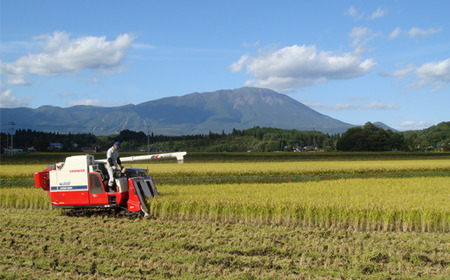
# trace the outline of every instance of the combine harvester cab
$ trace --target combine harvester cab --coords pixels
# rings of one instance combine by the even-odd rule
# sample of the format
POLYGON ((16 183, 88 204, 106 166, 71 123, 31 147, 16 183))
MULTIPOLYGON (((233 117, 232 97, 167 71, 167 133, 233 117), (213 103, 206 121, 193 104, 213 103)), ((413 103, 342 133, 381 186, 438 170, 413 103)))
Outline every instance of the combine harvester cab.
MULTIPOLYGON (((147 174, 147 169, 133 168, 127 168, 114 170, 115 185, 110 189, 108 186, 109 177, 105 165, 107 160, 94 160, 93 155, 80 155, 66 158, 65 162, 49 165, 45 171, 35 173, 35 186, 41 188, 49 193, 53 208, 77 208, 81 209, 94 208, 121 208, 125 209, 130 213, 142 213, 148 217, 148 210, 146 206, 146 199, 150 199, 158 195, 156 187, 152 177, 147 174)), ((122 163, 163 158, 175 157, 179 163, 183 163, 184 156, 187 152, 180 152, 176 153, 172 153, 121 158, 122 163)))

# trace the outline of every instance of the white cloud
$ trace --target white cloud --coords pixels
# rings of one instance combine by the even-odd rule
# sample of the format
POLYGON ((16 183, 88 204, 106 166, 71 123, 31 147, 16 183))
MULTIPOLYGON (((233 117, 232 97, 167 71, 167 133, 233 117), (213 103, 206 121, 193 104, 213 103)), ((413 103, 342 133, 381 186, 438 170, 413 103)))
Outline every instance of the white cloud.
POLYGON ((392 73, 391 73, 384 71, 379 73, 380 76, 385 77, 395 77, 396 79, 400 79, 404 77, 413 71, 414 71, 415 67, 414 65, 410 64, 409 64, 398 70, 392 73))
POLYGON ((426 63, 419 68, 416 71, 419 77, 420 78, 425 80, 434 81, 438 81, 438 80, 446 82, 450 82, 450 58, 447 59, 436 63, 429 62, 431 63, 426 63))
POLYGON ((399 37, 401 34, 405 37, 420 39, 422 39, 432 34, 441 32, 443 29, 442 27, 436 28, 431 28, 427 30, 422 29, 417 27, 414 27, 409 30, 403 30, 399 27, 398 27, 392 31, 389 36, 390 40, 399 37))
POLYGON ((398 37, 402 31, 398 26, 397 28, 392 31, 389 36, 390 39, 393 39, 398 37))
POLYGON ((61 97, 75 97, 78 95, 70 91, 66 91, 66 92, 59 93, 58 96, 61 97))
POLYGON ((354 40, 352 44, 353 45, 358 45, 363 37, 371 33, 370 29, 369 29, 365 27, 354 27, 351 32, 349 36, 354 40))
POLYGON ((6 75, 7 77, 7 81, 6 79, 7 84, 12 85, 32 85, 32 82, 27 79, 25 75, 20 72, 23 72, 23 69, 17 68, 11 64, 9 63, 5 64, 0 61, 0 74, 2 75, 6 75))
POLYGON ((345 14, 353 17, 357 14, 357 10, 352 6, 348 7, 350 8, 345 12, 345 14))
POLYGON ((236 62, 235 62, 229 67, 231 72, 235 73, 238 72, 242 71, 242 70, 245 65, 245 64, 249 58, 249 55, 244 55, 236 62))
POLYGON ((69 39, 69 34, 62 32, 56 32, 52 35, 43 35, 35 37, 34 39, 44 41, 44 45, 39 53, 31 54, 19 58, 14 62, 1 64, 2 74, 7 75, 7 84, 30 84, 26 76, 31 75, 51 76, 60 75, 72 75, 81 70, 90 69, 94 69, 99 70, 104 73, 111 72, 115 73, 121 69, 121 64, 134 38, 134 37, 128 34, 119 35, 114 41, 106 41, 106 37, 82 37, 74 39, 69 39))
POLYGON ((128 101, 124 100, 120 101, 119 100, 115 101, 99 99, 91 99, 87 98, 89 99, 75 100, 65 102, 66 107, 67 106, 75 106, 80 105, 91 106, 112 107, 118 107, 127 105, 131 104, 133 104, 128 101))
POLYGON ((0 107, 3 108, 8 108, 25 107, 29 107, 30 102, 29 101, 30 97, 29 96, 22 98, 18 98, 12 95, 13 90, 9 89, 3 90, 3 88, 2 87, 0 94, 0 107))
POLYGON ((247 86, 256 86, 269 88, 283 92, 293 91, 295 89, 325 82, 329 80, 349 79, 361 76, 369 72, 375 67, 376 63, 371 59, 367 59, 363 61, 357 56, 347 53, 341 54, 337 54, 330 51, 317 51, 315 46, 302 46, 295 45, 281 49, 264 52, 260 52, 257 57, 250 57, 248 54, 243 56, 229 67, 232 72, 240 72, 245 67, 247 73, 252 74, 256 79, 245 82, 247 86))
POLYGON ((99 77, 91 77, 93 78, 89 80, 89 83, 92 84, 98 84, 100 82, 98 78, 99 77))
POLYGON ((371 103, 366 104, 362 104, 356 105, 357 110, 358 109, 373 110, 397 110, 398 108, 399 107, 393 104, 386 104, 382 102, 373 102, 371 103))
POLYGON ((349 98, 349 101, 362 101, 367 100, 370 98, 366 96, 356 96, 354 97, 349 98))
POLYGON ((153 45, 141 43, 133 43, 132 46, 133 48, 138 49, 142 49, 147 50, 149 49, 153 49, 157 48, 153 45))
POLYGON ((411 121, 406 121, 401 123, 399 126, 395 127, 394 128, 398 130, 418 130, 427 128, 432 125, 432 123, 427 121, 415 121, 409 120, 411 121))
POLYGON ((245 48, 258 47, 260 43, 258 42, 260 41, 255 41, 257 42, 251 43, 250 43, 245 42, 241 45, 245 48))
POLYGON ((84 99, 86 100, 82 100, 70 101, 66 102, 66 105, 69 106, 83 105, 90 106, 98 106, 103 104, 104 106, 105 102, 99 99, 84 99))
POLYGON ((314 109, 317 109, 329 111, 333 111, 354 110, 397 110, 398 108, 399 107, 393 104, 386 104, 382 102, 374 102, 363 104, 353 104, 347 103, 331 105, 327 105, 320 103, 309 103, 306 101, 302 101, 302 103, 314 109))
POLYGON ((388 11, 387 9, 382 9, 381 7, 377 7, 379 8, 368 17, 367 16, 367 20, 371 20, 375 19, 380 18, 386 15, 388 11))
POLYGON ((361 55, 365 52, 364 48, 368 42, 382 35, 380 34, 382 33, 374 33, 369 29, 365 27, 354 27, 349 35, 349 36, 352 40, 351 47, 355 47, 355 51, 353 53, 356 55, 361 55))
POLYGON ((350 16, 355 20, 359 20, 363 18, 364 17, 364 13, 363 12, 359 13, 357 9, 356 9, 352 6, 348 7, 350 8, 343 14, 350 16))
POLYGON ((429 35, 440 32, 442 31, 442 27, 438 28, 431 28, 427 30, 425 30, 415 27, 414 27, 409 30, 409 36, 412 38, 423 38, 429 35))
POLYGON ((408 85, 407 88, 415 90, 420 89, 429 86, 433 86, 432 92, 435 92, 447 87, 450 82, 450 58, 441 61, 435 62, 430 62, 426 63, 419 67, 409 64, 398 70, 392 73, 384 71, 377 74, 383 77, 393 77, 399 80, 406 76, 410 73, 414 72, 416 76, 416 81, 413 83, 408 85))
POLYGON ((433 92, 440 90, 446 87, 450 82, 450 58, 435 63, 433 62, 425 63, 415 71, 418 78, 418 81, 411 85, 411 87, 417 89, 431 85, 435 86, 434 87, 433 92))
MULTIPOLYGON (((352 6, 351 6, 343 13, 346 15, 351 17, 355 20, 360 20, 364 18, 364 12, 360 12, 355 8, 352 6)), ((371 15, 366 18, 367 20, 371 20, 383 17, 384 16, 387 14, 388 10, 384 8, 378 7, 378 9, 371 14, 371 15)))

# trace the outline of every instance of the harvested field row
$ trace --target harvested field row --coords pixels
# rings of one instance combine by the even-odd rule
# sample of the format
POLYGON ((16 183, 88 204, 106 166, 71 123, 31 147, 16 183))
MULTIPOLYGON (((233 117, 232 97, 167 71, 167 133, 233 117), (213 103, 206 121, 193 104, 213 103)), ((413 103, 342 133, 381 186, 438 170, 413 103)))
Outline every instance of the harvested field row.
POLYGON ((284 279, 385 279, 389 278, 410 279, 421 277, 428 279, 446 279, 450 273, 450 239, 447 233, 386 232, 370 231, 352 231, 337 229, 304 228, 297 226, 230 224, 200 221, 174 221, 166 218, 144 219, 111 218, 106 216, 70 217, 55 211, 6 209, 0 212, 0 279, 96 279, 100 278, 117 279, 167 278, 184 279, 253 279, 257 278, 284 279))
MULTIPOLYGON (((332 180, 345 179, 354 179, 358 178, 362 179, 371 178, 406 178, 429 177, 450 177, 450 170, 443 170, 441 171, 427 171, 405 172, 401 171, 395 172, 360 173, 355 172, 351 173, 322 173, 300 174, 274 175, 270 174, 254 175, 243 175, 239 176, 233 175, 214 176, 184 177, 173 176, 169 177, 154 177, 157 183, 165 185, 169 184, 174 185, 187 185, 210 184, 227 184, 258 183, 262 184, 271 183, 278 183, 301 182, 332 180)), ((26 181, 22 181, 21 184, 26 185, 26 181)), ((28 185, 32 185, 29 182, 28 185)))
MULTIPOLYGON (((267 174, 257 175, 245 175, 239 176, 235 175, 219 176, 200 176, 196 177, 192 176, 186 177, 179 176, 167 177, 153 177, 157 184, 169 185, 187 185, 210 184, 231 184, 254 183, 262 183, 260 184, 271 183, 306 182, 312 181, 335 180, 339 179, 372 178, 404 178, 427 177, 450 177, 450 170, 444 170, 442 171, 427 171, 405 172, 388 172, 366 173, 340 173, 298 174, 276 175, 267 174)), ((34 188, 35 183, 34 178, 0 178, 0 184, 1 188, 20 187, 27 187, 34 188)))

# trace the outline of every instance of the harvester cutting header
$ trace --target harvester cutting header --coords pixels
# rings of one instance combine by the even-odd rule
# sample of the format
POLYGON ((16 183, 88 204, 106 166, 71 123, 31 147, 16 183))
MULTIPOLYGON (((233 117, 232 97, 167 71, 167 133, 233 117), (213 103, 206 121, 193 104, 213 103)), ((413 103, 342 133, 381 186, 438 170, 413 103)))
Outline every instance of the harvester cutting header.
MULTIPOLYGON (((145 202, 145 198, 152 198, 158 194, 153 178, 147 174, 148 170, 139 168, 116 168, 111 164, 108 163, 108 159, 99 160, 95 160, 93 155, 79 155, 69 157, 63 162, 50 165, 44 171, 35 173, 35 186, 41 188, 49 193, 53 208, 122 208, 131 213, 141 213, 147 216, 148 212, 145 202), (110 172, 106 169, 111 167, 110 172)), ((171 153, 126 157, 119 159, 119 166, 122 163, 167 158, 176 158, 178 163, 183 163, 186 152, 171 153)))

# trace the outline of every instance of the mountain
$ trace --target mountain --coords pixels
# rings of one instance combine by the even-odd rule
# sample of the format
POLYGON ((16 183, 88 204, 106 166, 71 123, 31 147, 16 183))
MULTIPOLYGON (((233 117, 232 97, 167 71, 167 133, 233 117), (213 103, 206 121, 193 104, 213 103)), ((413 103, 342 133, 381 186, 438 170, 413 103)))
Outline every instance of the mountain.
POLYGON ((390 130, 394 132, 397 132, 397 130, 389 126, 382 122, 378 122, 380 121, 372 123, 376 126, 383 128, 385 130, 390 130))
POLYGON ((7 131, 6 123, 12 120, 16 124, 15 128, 30 129, 41 131, 50 131, 64 133, 92 133, 96 135, 109 135, 117 133, 124 129, 147 132, 148 126, 154 134, 174 135, 193 134, 206 134, 210 132, 230 132, 233 128, 240 129, 250 128, 254 126, 304 130, 316 130, 328 133, 341 133, 354 126, 319 113, 286 95, 278 93, 268 89, 245 87, 233 90, 221 90, 213 92, 193 93, 178 97, 169 97, 134 105, 129 105, 117 107, 77 106, 66 108, 50 106, 43 106, 36 109, 26 108, 4 108, 0 110, 2 122, 2 131, 7 131))

